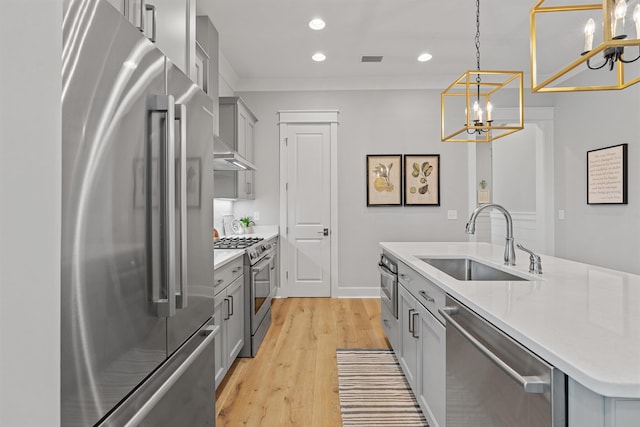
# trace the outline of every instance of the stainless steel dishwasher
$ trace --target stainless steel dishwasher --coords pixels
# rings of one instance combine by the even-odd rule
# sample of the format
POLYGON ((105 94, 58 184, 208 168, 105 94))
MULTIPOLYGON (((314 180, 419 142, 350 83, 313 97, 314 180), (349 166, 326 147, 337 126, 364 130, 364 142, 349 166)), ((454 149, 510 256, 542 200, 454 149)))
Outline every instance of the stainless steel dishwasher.
POLYGON ((446 321, 446 427, 565 427, 567 423, 566 408, 566 375, 546 362, 506 335, 452 297, 447 296, 446 307, 439 310, 446 321))

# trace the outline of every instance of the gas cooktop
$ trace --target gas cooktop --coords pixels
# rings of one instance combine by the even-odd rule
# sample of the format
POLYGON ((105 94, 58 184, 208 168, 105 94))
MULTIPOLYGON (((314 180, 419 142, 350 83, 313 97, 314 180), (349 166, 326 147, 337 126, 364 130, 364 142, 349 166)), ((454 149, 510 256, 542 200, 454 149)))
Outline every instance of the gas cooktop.
POLYGON ((263 240, 263 238, 253 237, 223 237, 214 243, 214 249, 244 249, 249 247, 263 240))

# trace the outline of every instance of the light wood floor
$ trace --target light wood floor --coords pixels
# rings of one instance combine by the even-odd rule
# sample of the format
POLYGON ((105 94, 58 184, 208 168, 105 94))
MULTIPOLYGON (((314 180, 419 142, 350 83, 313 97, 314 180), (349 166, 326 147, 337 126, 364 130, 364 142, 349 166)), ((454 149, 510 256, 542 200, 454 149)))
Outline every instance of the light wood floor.
POLYGON ((338 427, 342 425, 339 404, 336 356, 335 349, 340 348, 390 348, 380 323, 380 301, 376 299, 287 298, 274 300, 272 308, 272 324, 255 358, 238 358, 217 391, 217 426, 259 426, 270 427, 295 426, 338 427))

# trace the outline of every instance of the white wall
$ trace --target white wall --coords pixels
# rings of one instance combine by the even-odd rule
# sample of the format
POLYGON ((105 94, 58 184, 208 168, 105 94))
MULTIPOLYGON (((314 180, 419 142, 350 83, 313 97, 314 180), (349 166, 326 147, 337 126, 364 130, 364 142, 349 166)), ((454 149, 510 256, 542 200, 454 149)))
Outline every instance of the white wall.
POLYGON ((339 109, 338 151, 339 276, 339 288, 362 288, 363 292, 376 293, 379 281, 376 262, 380 252, 378 241, 463 241, 467 239, 463 228, 468 217, 467 162, 467 144, 448 144, 440 142, 440 92, 420 90, 392 90, 386 91, 278 92, 239 93, 257 116, 255 156, 257 169, 256 176, 256 201, 236 201, 235 213, 260 211, 262 224, 277 224, 279 219, 279 159, 277 110, 339 109), (366 154, 441 154, 441 207, 366 207, 366 154), (447 220, 447 210, 458 210, 458 220, 447 220))
POLYGON ((0 6, 0 139, 0 406, 0 426, 59 426, 60 370, 60 298, 61 150, 60 106, 61 92, 62 0, 3 0, 0 6))
POLYGON ((556 208, 565 211, 566 217, 564 221, 558 220, 556 211, 556 256, 640 274, 640 156, 638 128, 638 118, 640 114, 640 84, 621 91, 569 93, 557 97, 555 121, 555 152, 556 208), (586 205, 586 151, 621 143, 629 143, 628 205, 586 205))
POLYGON ((494 141, 491 146, 493 163, 492 174, 493 199, 498 203, 502 203, 509 210, 515 212, 536 212, 536 125, 525 125, 524 129, 505 138, 494 141))

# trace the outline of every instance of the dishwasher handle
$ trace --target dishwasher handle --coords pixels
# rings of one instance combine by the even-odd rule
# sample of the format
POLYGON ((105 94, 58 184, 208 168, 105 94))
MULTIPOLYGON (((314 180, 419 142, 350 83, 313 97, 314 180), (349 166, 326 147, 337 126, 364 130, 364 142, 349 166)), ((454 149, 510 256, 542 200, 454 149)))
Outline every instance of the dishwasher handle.
POLYGON ((437 310, 443 316, 447 323, 454 327, 459 332, 474 346, 498 367, 518 384, 522 385, 525 392, 533 394, 541 394, 550 388, 550 382, 543 379, 537 376, 523 376, 497 356, 467 331, 464 327, 454 320, 452 316, 457 313, 457 307, 444 307, 437 310))

